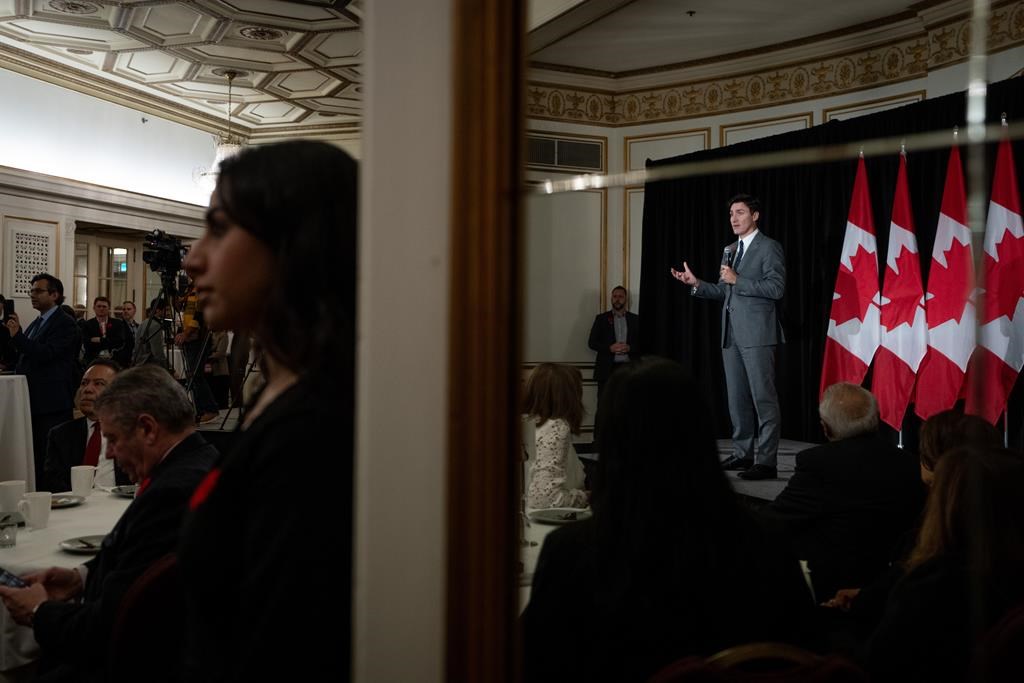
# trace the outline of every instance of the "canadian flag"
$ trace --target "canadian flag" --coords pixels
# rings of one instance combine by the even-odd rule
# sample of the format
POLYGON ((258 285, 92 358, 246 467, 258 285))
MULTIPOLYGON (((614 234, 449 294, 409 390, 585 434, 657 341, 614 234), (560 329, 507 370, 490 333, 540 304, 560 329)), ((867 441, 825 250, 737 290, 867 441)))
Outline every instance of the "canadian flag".
POLYGON ((981 309, 978 337, 979 345, 974 355, 968 377, 969 386, 966 411, 981 416, 994 424, 1004 410, 1009 394, 1024 363, 1024 231, 1015 171, 1009 139, 1004 139, 999 146, 984 241, 984 303, 981 309))
POLYGON ((836 382, 861 383, 880 343, 880 308, 876 234, 873 224, 865 163, 863 157, 859 160, 830 314, 819 393, 836 382))
POLYGON ((966 217, 966 199, 961 161, 958 148, 953 146, 950 155, 929 274, 925 308, 928 327, 928 350, 918 372, 915 412, 924 420, 939 412, 953 408, 960 395, 969 361, 975 348, 975 306, 971 297, 974 287, 974 269, 971 236, 966 217))
POLYGON ((905 155, 901 153, 890 230, 881 302, 881 345, 875 358, 872 390, 878 401, 881 420, 899 431, 914 388, 915 376, 927 349, 927 330, 919 254, 913 220, 907 180, 905 155))

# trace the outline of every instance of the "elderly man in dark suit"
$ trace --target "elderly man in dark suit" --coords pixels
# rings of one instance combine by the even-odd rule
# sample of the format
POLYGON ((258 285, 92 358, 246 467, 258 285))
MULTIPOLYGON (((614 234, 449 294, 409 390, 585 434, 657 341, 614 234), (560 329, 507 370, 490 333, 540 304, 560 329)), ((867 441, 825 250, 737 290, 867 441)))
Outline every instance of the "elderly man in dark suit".
POLYGON ((588 346, 597 353, 594 374, 594 378, 598 384, 598 396, 602 394, 604 385, 615 369, 626 363, 636 360, 640 357, 640 321, 639 316, 628 311, 628 292, 623 286, 616 286, 611 293, 612 309, 596 316, 589 335, 588 346))
POLYGON ((26 376, 29 389, 36 483, 43 481, 47 440, 50 429, 72 418, 77 356, 81 341, 76 321, 59 309, 64 300, 63 282, 48 273, 40 273, 31 279, 30 299, 33 307, 41 314, 23 331, 17 314, 12 314, 5 324, 18 357, 15 371, 26 376))
POLYGON ((917 457, 886 442, 877 432, 879 421, 877 402, 871 393, 859 386, 841 382, 826 388, 819 406, 819 415, 828 443, 797 453, 795 473, 782 493, 762 511, 765 516, 776 523, 791 541, 800 558, 807 560, 816 596, 823 599, 833 596, 838 588, 865 586, 886 570, 902 538, 915 525, 923 505, 924 493, 917 457))
MULTIPOLYGON (((148 365, 120 372, 94 405, 111 453, 132 480, 139 483, 138 493, 92 559, 77 569, 52 568, 22 577, 30 584, 25 588, 0 588, 0 596, 17 623, 31 626, 42 651, 41 678, 48 681, 81 681, 106 680, 115 662, 107 661, 109 638, 123 598, 138 576, 177 547, 180 526, 193 492, 217 459, 217 451, 196 431, 192 406, 183 388, 163 369, 148 365)), ((178 660, 168 639, 181 633, 156 636, 151 660, 153 671, 135 671, 140 679, 169 679, 178 660)))
POLYGON ((726 247, 718 283, 704 282, 695 277, 684 261, 682 272, 671 269, 672 276, 690 286, 692 296, 722 301, 721 341, 729 408, 733 430, 734 454, 722 464, 725 469, 743 470, 739 476, 745 479, 768 479, 777 477, 776 463, 779 438, 779 404, 775 382, 776 346, 785 341, 779 317, 779 303, 785 291, 785 262, 781 244, 759 231, 760 201, 750 195, 740 194, 729 201, 730 224, 738 241, 726 247))
POLYGON ((56 492, 69 491, 71 486, 70 468, 79 465, 91 465, 97 468, 95 481, 97 486, 124 485, 130 483, 126 474, 118 467, 101 434, 101 429, 95 413, 95 402, 122 369, 116 362, 108 359, 96 359, 85 371, 76 396, 76 404, 84 416, 54 427, 49 433, 45 466, 45 478, 39 488, 56 492))

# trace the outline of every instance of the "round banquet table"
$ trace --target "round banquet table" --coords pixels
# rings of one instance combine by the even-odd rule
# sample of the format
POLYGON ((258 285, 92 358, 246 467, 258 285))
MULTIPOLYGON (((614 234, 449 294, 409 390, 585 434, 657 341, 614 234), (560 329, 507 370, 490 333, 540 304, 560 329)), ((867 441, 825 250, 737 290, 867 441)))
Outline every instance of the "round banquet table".
MULTIPOLYGON (((67 539, 89 535, 104 535, 110 531, 132 500, 97 489, 82 504, 75 507, 51 510, 48 527, 37 530, 18 528, 16 546, 0 549, 0 566, 16 574, 53 566, 73 568, 90 559, 91 555, 73 554, 60 550, 59 543, 67 539)), ((31 628, 16 625, 5 608, 0 605, 0 673, 7 672, 35 661, 40 654, 31 628)), ((1 673, 0 680, 8 680, 1 673)))
POLYGON ((25 375, 6 375, 0 375, 0 481, 13 480, 24 480, 28 491, 35 490, 35 473, 28 385, 25 375))

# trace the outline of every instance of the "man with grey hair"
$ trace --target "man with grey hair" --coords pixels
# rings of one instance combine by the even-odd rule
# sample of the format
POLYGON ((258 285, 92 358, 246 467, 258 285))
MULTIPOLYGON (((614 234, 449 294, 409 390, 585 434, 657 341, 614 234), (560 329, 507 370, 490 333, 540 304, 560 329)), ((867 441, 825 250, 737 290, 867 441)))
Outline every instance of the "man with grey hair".
MULTIPOLYGON (((164 370, 150 365, 123 371, 114 378, 94 405, 109 452, 131 479, 139 484, 136 495, 93 559, 74 569, 56 567, 23 576, 30 586, 21 589, 0 587, 0 596, 17 623, 31 626, 42 651, 40 674, 46 673, 46 680, 90 680, 103 678, 105 668, 113 664, 104 658, 121 601, 133 582, 158 560, 175 550, 183 517, 194 490, 209 471, 219 454, 194 428, 194 411, 183 388, 164 370)), ((169 661, 159 661, 161 667, 174 664, 169 661)))
POLYGON ((828 443, 797 453, 795 471, 784 490, 763 512, 791 542, 800 559, 807 560, 816 596, 822 600, 832 597, 837 589, 864 586, 885 571, 900 539, 915 523, 923 506, 924 493, 915 456, 886 442, 878 433, 879 416, 877 402, 872 394, 857 384, 839 383, 826 388, 819 406, 819 416, 828 443))

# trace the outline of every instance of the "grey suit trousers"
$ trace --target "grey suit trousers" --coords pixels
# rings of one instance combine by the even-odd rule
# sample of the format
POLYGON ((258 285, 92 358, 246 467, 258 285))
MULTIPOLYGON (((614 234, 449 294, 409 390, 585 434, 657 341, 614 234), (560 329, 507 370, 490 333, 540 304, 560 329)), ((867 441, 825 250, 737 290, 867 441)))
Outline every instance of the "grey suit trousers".
POLYGON ((780 412, 775 381, 776 345, 745 347, 738 347, 732 337, 728 317, 725 322, 727 326, 726 343, 722 350, 723 359, 735 457, 752 460, 757 464, 775 468, 779 441, 780 412))

